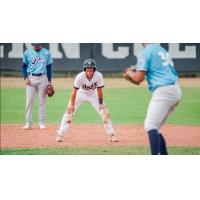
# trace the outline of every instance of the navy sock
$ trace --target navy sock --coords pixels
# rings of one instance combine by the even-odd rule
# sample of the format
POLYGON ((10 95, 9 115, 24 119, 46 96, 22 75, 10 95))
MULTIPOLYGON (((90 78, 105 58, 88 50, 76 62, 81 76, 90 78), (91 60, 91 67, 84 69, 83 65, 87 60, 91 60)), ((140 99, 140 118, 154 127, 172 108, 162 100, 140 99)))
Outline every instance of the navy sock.
POLYGON ((160 154, 163 155, 168 155, 166 144, 165 140, 161 133, 159 134, 160 144, 160 154))
POLYGON ((151 150, 151 154, 154 155, 158 155, 160 151, 160 144, 159 146, 160 142, 160 139, 158 131, 159 130, 153 129, 149 131, 148 131, 150 146, 151 150))

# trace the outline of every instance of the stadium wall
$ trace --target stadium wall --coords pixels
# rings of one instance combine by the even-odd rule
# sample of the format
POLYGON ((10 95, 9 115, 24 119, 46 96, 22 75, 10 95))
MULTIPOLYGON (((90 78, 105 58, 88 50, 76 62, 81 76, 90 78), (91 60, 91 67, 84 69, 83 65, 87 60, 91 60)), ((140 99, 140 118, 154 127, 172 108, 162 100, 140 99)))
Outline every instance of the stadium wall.
MULTIPOLYGON (((141 49, 142 49, 142 45, 138 43, 45 43, 44 47, 50 50, 54 59, 53 71, 58 72, 77 72, 81 70, 81 66, 83 61, 88 58, 92 58, 96 60, 98 69, 103 72, 121 72, 125 68, 131 65, 136 65, 136 57, 141 49)), ((200 72, 200 43, 161 43, 162 46, 168 50, 173 59, 177 71, 183 73, 193 73, 200 72)), ((0 43, 0 62, 1 72, 6 71, 21 71, 22 63, 22 56, 25 49, 31 47, 31 43, 0 43)))

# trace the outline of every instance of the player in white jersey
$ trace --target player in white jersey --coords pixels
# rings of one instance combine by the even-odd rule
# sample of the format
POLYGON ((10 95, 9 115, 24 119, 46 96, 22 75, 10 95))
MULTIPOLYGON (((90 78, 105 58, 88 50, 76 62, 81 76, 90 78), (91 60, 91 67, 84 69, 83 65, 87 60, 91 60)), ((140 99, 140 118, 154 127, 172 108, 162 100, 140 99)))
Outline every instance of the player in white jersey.
POLYGON ((104 87, 104 82, 102 74, 96 70, 96 62, 92 59, 88 59, 84 61, 83 66, 83 72, 79 73, 76 77, 74 83, 74 87, 71 94, 71 98, 66 111, 62 119, 62 121, 59 129, 57 133, 56 140, 58 142, 62 142, 64 134, 65 133, 69 130, 70 125, 75 112, 83 102, 88 102, 94 107, 101 117, 103 121, 105 129, 111 142, 116 142, 118 141, 114 133, 114 132, 108 110, 104 102, 103 101, 103 92, 102 88, 104 87))

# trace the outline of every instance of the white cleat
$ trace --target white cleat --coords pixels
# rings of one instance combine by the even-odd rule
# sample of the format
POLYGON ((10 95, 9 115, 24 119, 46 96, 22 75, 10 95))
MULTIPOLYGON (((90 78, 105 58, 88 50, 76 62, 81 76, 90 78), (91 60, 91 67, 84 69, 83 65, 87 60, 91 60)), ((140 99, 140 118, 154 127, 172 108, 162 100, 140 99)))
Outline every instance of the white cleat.
POLYGON ((112 142, 119 142, 119 141, 116 135, 110 135, 109 137, 109 141, 112 142))
POLYGON ((24 127, 23 125, 23 130, 30 130, 31 129, 31 125, 25 125, 24 127))
POLYGON ((63 136, 57 134, 56 138, 56 142, 62 142, 63 140, 63 136))
POLYGON ((41 130, 45 130, 46 128, 47 127, 43 124, 40 124, 39 127, 41 130))

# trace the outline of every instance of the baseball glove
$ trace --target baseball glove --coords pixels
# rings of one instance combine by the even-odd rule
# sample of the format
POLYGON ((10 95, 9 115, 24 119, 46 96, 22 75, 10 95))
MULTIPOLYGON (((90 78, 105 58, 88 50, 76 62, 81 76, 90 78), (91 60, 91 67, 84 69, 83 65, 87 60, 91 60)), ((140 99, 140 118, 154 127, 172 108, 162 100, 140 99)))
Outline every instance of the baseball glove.
POLYGON ((47 93, 48 97, 52 97, 53 96, 55 92, 53 86, 50 84, 49 84, 46 89, 46 95, 47 93))
POLYGON ((131 66, 131 67, 125 69, 123 75, 125 79, 133 83, 135 82, 133 82, 131 77, 133 76, 136 71, 136 67, 135 66, 131 66))

